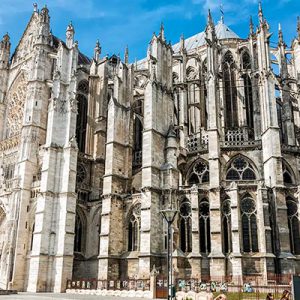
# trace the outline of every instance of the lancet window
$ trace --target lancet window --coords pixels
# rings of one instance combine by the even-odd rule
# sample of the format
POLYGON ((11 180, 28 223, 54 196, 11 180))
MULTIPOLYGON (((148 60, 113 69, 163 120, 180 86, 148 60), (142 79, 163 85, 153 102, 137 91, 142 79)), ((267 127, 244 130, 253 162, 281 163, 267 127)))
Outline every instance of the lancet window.
POLYGON ((89 89, 88 83, 86 80, 82 80, 78 85, 77 96, 77 103, 78 111, 76 125, 76 137, 79 151, 84 152, 85 152, 86 138, 87 117, 88 109, 88 101, 87 101, 89 89))
POLYGON ((141 217, 141 205, 137 203, 133 209, 130 215, 128 223, 128 251, 139 251, 140 239, 141 217))
POLYGON ((227 172, 226 176, 226 180, 231 180, 235 181, 244 180, 255 180, 256 178, 255 172, 253 167, 247 160, 240 156, 239 156, 233 160, 230 165, 227 172))
POLYGON ((245 103, 246 113, 246 121, 247 125, 249 128, 253 128, 254 126, 254 122, 253 115, 254 117, 253 105, 253 101, 252 84, 249 75, 245 74, 244 76, 243 74, 244 88, 245 103))
POLYGON ((181 203, 180 205, 179 214, 179 218, 180 238, 180 246, 181 250, 185 253, 187 253, 192 251, 192 214, 191 205, 188 199, 184 199, 181 203))
POLYGON ((237 94, 235 74, 235 65, 233 57, 229 50, 224 57, 222 69, 223 69, 224 90, 225 102, 224 100, 225 108, 225 124, 226 128, 234 128, 238 127, 237 101, 237 94))
POLYGON ((211 247, 210 226, 210 211, 209 204, 208 200, 204 198, 204 199, 200 200, 199 207, 199 225, 200 245, 200 252, 205 253, 210 253, 211 251, 211 247))
POLYGON ((300 255, 300 220, 299 205, 296 200, 295 200, 291 197, 287 197, 286 201, 287 209, 288 224, 289 230, 290 245, 291 251, 294 255, 300 255))
POLYGON ((256 216, 257 211, 255 201, 248 195, 241 200, 240 206, 242 223, 243 248, 243 252, 258 252, 258 245, 257 224, 257 214, 256 216))
POLYGON ((81 219, 79 215, 77 213, 75 220, 75 229, 74 246, 74 252, 82 252, 83 248, 83 224, 81 219))
POLYGON ((134 143, 133 144, 133 167, 140 167, 142 164, 142 150, 143 130, 143 126, 142 122, 143 114, 143 104, 142 100, 138 100, 133 104, 134 118, 133 139, 134 143))
POLYGON ((222 203, 222 220, 223 240, 223 245, 224 253, 227 254, 232 252, 232 247, 231 228, 231 203, 230 199, 225 199, 222 203))

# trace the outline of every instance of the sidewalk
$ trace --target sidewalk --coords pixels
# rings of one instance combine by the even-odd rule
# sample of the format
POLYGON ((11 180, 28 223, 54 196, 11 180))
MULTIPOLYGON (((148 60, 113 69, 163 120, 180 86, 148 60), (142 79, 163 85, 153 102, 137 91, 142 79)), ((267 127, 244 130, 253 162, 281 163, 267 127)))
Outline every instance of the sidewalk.
POLYGON ((145 298, 122 297, 106 296, 84 295, 72 294, 68 294, 62 293, 64 294, 44 293, 19 293, 17 294, 5 296, 0 296, 0 300, 44 300, 59 299, 63 300, 76 299, 80 299, 91 300, 95 299, 102 300, 145 300, 145 298))

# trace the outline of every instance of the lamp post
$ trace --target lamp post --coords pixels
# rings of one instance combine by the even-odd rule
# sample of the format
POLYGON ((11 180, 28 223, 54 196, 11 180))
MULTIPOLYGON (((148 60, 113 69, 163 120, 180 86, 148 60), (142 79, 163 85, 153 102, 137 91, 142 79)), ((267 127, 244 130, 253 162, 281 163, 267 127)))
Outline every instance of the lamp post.
POLYGON ((171 209, 167 209, 165 210, 161 210, 161 212, 164 218, 167 223, 167 276, 168 300, 170 300, 173 298, 172 295, 172 276, 173 272, 172 259, 173 248, 171 234, 171 226, 174 220, 177 213, 177 210, 171 209))

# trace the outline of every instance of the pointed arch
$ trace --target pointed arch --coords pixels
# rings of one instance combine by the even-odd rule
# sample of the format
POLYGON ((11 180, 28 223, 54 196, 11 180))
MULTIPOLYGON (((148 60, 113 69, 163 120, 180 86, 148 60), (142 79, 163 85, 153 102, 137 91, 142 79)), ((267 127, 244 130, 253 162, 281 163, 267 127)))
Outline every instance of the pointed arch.
POLYGON ((237 106, 237 94, 236 83, 235 68, 235 64, 232 53, 228 50, 223 57, 222 67, 224 86, 224 93, 225 99, 224 103, 225 107, 225 128, 234 128, 238 127, 237 106))
POLYGON ((241 221, 242 227, 243 252, 247 253, 248 252, 259 252, 258 245, 258 240, 257 217, 257 210, 255 201, 250 194, 246 193, 241 199, 240 204, 241 221))
POLYGON ((287 210, 288 226, 289 230, 290 246, 291 252, 295 255, 300 255, 300 221, 299 204, 297 200, 290 196, 287 196, 286 199, 287 210))
POLYGON ((209 166, 208 162, 202 159, 197 159, 192 165, 189 170, 188 172, 187 181, 189 185, 198 184, 208 183, 209 181, 209 166))
POLYGON ((179 227, 180 233, 180 248, 184 253, 188 253, 192 251, 192 213, 191 204, 189 200, 190 199, 184 198, 181 202, 179 208, 178 229, 179 227))
POLYGON ((247 70, 251 69, 251 58, 249 52, 247 48, 243 48, 241 54, 241 65, 243 70, 247 70))
POLYGON ((80 207, 77 207, 75 219, 74 241, 74 252, 83 253, 85 249, 84 248, 85 243, 86 219, 85 215, 82 211, 80 207))
POLYGON ((245 180, 249 181, 250 180, 255 180, 258 178, 257 173, 258 175, 257 169, 252 161, 243 155, 239 154, 238 154, 231 159, 227 165, 226 178, 226 180, 236 181, 245 180))
POLYGON ((128 242, 128 251, 139 251, 140 247, 140 240, 141 220, 141 205, 142 204, 138 203, 134 205, 133 205, 129 212, 129 213, 127 217, 127 222, 128 242))
POLYGON ((283 181, 285 185, 291 185, 295 183, 295 176, 293 171, 290 165, 283 159, 282 160, 282 167, 283 177, 283 181))
POLYGON ((205 253, 207 254, 211 252, 211 247, 210 226, 210 209, 209 202, 207 198, 202 198, 199 202, 199 222, 200 248, 200 252, 205 253))
POLYGON ((222 201, 221 205, 222 215, 222 229, 223 235, 222 233, 223 239, 223 250, 225 254, 228 254, 232 252, 232 246, 231 227, 231 200, 226 194, 225 197, 222 201))

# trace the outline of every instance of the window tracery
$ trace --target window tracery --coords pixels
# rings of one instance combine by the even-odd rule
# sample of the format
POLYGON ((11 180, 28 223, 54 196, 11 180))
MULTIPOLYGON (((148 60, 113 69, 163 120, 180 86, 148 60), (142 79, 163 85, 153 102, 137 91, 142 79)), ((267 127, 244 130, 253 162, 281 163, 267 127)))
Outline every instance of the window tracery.
POLYGON ((27 85, 24 74, 21 74, 16 80, 13 84, 11 88, 8 96, 7 117, 7 126, 6 137, 8 138, 20 134, 23 122, 23 114, 26 96, 27 89, 27 85))
POLYGON ((246 70, 251 69, 251 59, 249 54, 248 51, 244 51, 242 55, 242 69, 246 70))
POLYGON ((179 214, 179 218, 180 238, 180 246, 181 250, 185 253, 187 253, 192 251, 192 214, 191 205, 188 199, 184 199, 181 203, 180 205, 179 214))
POLYGON ((128 251, 137 251, 139 250, 140 242, 140 238, 141 218, 141 205, 140 203, 136 205, 133 208, 129 219, 128 228, 128 251))
POLYGON ((237 110, 237 92, 235 78, 235 65, 232 53, 229 51, 224 55, 223 65, 222 69, 223 69, 224 90, 225 102, 225 126, 228 128, 234 128, 238 127, 237 110))
POLYGON ((253 166, 245 159, 243 157, 239 156, 232 161, 228 169, 226 176, 226 180, 232 180, 236 181, 243 180, 256 180, 256 177, 253 166))
POLYGON ((189 175, 188 183, 191 185, 194 184, 205 183, 209 182, 209 167, 207 163, 201 160, 199 160, 193 165, 192 170, 189 175))
POLYGON ((288 224, 289 230, 290 245, 291 251, 294 255, 300 255, 300 221, 299 206, 296 201, 291 197, 287 197, 286 201, 287 209, 288 224))
POLYGON ((241 201, 240 209, 241 211, 242 226, 243 246, 243 251, 246 252, 258 252, 258 244, 257 225, 256 206, 255 201, 249 196, 245 196, 241 201))
POLYGON ((223 239, 224 249, 224 253, 227 254, 232 252, 232 248, 231 229, 231 203, 230 199, 225 199, 222 203, 222 213, 223 239))
POLYGON ((205 253, 210 253, 211 251, 210 227, 210 211, 209 204, 208 200, 204 198, 200 201, 199 206, 199 224, 200 244, 200 252, 205 253))
POLYGON ((292 173, 290 169, 286 164, 286 163, 283 162, 282 164, 283 176, 283 182, 286 184, 293 184, 293 178, 292 173))

